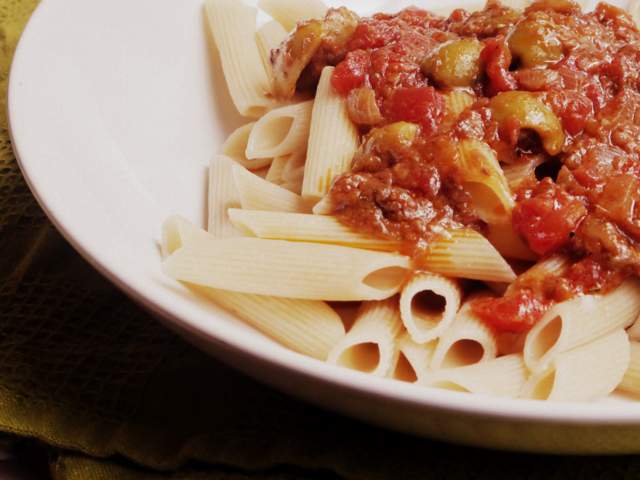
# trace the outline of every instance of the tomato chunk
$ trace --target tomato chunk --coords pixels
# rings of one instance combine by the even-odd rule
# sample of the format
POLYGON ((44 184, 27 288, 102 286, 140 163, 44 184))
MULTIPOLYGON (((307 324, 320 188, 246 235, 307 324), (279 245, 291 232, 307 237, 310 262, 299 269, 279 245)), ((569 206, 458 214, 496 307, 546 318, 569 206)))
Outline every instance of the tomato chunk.
POLYGON ((546 255, 556 251, 562 247, 569 241, 571 233, 575 231, 580 222, 586 214, 586 208, 579 200, 565 192, 554 184, 550 179, 546 178, 540 184, 535 195, 518 203, 513 212, 513 224, 516 231, 525 238, 530 248, 539 255, 546 255))
POLYGON ((346 95, 353 89, 363 86, 367 76, 370 63, 370 54, 363 50, 357 50, 348 53, 345 59, 335 67, 331 80, 332 86, 339 94, 346 95))
POLYGON ((407 88, 398 88, 393 94, 387 105, 387 112, 393 121, 407 121, 420 124, 426 133, 431 133, 435 131, 445 112, 445 102, 443 96, 436 91, 433 87, 411 87, 407 88))
POLYGON ((500 298, 483 298, 473 301, 472 306, 473 312, 485 323, 499 332, 522 333, 527 331, 540 320, 544 314, 551 306, 552 302, 540 299, 529 289, 517 290, 500 298))
POLYGON ((486 41, 480 56, 480 63, 485 66, 485 71, 489 81, 487 87, 487 96, 493 96, 500 92, 513 90, 517 89, 517 82, 509 69, 512 58, 511 54, 503 39, 497 38, 493 38, 486 41))

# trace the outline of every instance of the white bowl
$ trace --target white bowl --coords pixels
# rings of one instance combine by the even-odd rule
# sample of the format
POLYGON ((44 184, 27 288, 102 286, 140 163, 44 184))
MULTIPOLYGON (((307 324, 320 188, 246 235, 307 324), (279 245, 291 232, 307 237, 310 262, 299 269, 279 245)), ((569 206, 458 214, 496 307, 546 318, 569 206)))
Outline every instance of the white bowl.
MULTIPOLYGON (((400 430, 469 444, 531 451, 597 453, 640 452, 640 403, 611 399, 591 404, 554 403, 498 399, 420 387, 330 366, 284 349, 218 308, 198 298, 161 273, 157 239, 162 219, 178 212, 197 223, 204 224, 207 163, 227 134, 242 121, 231 106, 215 52, 206 34, 201 0, 43 0, 31 19, 17 49, 10 80, 9 111, 14 148, 31 189, 56 226, 83 256, 130 296, 160 316, 170 326, 215 355, 256 378, 304 399, 375 423, 400 430)), ((384 2, 368 2, 369 11, 381 7, 384 2)))

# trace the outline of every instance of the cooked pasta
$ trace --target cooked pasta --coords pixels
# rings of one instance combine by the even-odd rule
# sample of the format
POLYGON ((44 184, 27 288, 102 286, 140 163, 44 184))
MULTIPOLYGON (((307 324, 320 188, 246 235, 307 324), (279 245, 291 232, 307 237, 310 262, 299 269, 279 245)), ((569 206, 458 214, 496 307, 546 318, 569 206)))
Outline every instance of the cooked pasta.
POLYGON ((234 165, 232 168, 233 179, 239 195, 240 203, 243 209, 291 212, 306 212, 310 210, 309 203, 299 196, 286 189, 272 183, 255 175, 238 165, 234 165))
POLYGON ((221 239, 199 237, 188 241, 178 250, 165 260, 163 267, 165 273, 178 280, 205 286, 233 291, 295 298, 345 301, 387 298, 398 292, 407 275, 409 264, 407 258, 396 254, 368 251, 340 246, 246 238, 221 239))
POLYGON ((612 292, 602 295, 587 295, 557 304, 531 329, 527 336, 524 347, 524 358, 528 368, 535 372, 544 371, 558 354, 588 343, 614 330, 628 327, 637 319, 640 312, 640 282, 634 279, 627 281, 612 292))
POLYGON ((297 104, 289 105, 273 109, 259 119, 251 130, 246 147, 246 157, 250 159, 271 158, 286 155, 290 155, 305 150, 307 144, 313 101, 308 101, 297 104))
POLYGON ((518 397, 527 379, 527 371, 521 355, 514 354, 504 356, 484 362, 472 365, 433 371, 426 375, 421 384, 432 387, 495 396, 514 398, 518 397))
POLYGON ((326 5, 320 0, 259 0, 259 7, 266 12, 282 25, 286 31, 290 31, 296 26, 297 22, 315 18, 320 18, 324 17, 327 10, 326 5))
POLYGON ((630 358, 628 367, 619 385, 620 390, 636 395, 640 395, 640 343, 635 341, 630 341, 630 358))
POLYGON ((623 329, 618 328, 612 332, 571 350, 560 353, 554 357, 552 362, 545 370, 533 375, 523 388, 522 397, 540 400, 571 401, 588 401, 605 396, 613 391, 622 380, 624 375, 628 368, 630 359, 630 350, 628 337, 623 329))
POLYGON ((328 357, 328 363, 346 367, 379 376, 387 376, 395 364, 398 356, 398 350, 396 344, 396 339, 402 327, 397 307, 397 298, 393 297, 388 300, 364 302, 361 307, 355 322, 344 338, 333 348, 328 357))
POLYGON ((400 298, 400 311, 403 323, 413 340, 418 343, 425 343, 437 338, 447 329, 452 322, 460 306, 461 296, 460 288, 456 282, 436 274, 424 272, 419 272, 409 279, 402 290, 400 298))
POLYGON ((271 164, 272 158, 247 159, 246 152, 247 144, 252 130, 257 122, 252 122, 238 128, 230 135, 222 146, 222 154, 232 159, 244 167, 250 170, 258 170, 271 164))
POLYGON ((477 15, 458 12, 440 20, 416 8, 364 18, 344 7, 329 9, 319 1, 260 0, 259 5, 274 19, 256 29, 256 10, 236 0, 206 0, 206 12, 232 98, 240 114, 256 119, 234 130, 210 165, 208 233, 181 217, 170 217, 163 226, 160 242, 164 273, 288 348, 332 364, 416 385, 505 397, 560 401, 592 401, 616 390, 640 396, 640 304, 638 203, 640 198, 638 147, 633 139, 640 102, 640 84, 629 81, 640 72, 632 45, 640 43, 640 32, 625 12, 602 3, 589 15, 571 0, 556 2, 511 0, 508 5, 490 1, 477 15))
POLYGON ((396 342, 398 353, 395 365, 391 369, 388 377, 398 380, 409 382, 419 382, 424 378, 428 371, 436 344, 436 341, 420 344, 415 342, 407 332, 403 332, 396 342))
POLYGON ((433 272, 448 276, 480 280, 511 283, 516 277, 511 267, 485 237, 472 230, 464 230, 453 230, 448 232, 432 245, 424 259, 424 267, 433 272))
POLYGON ((211 33, 219 52, 224 74, 231 97, 237 109, 242 115, 255 118, 263 114, 273 103, 267 94, 271 91, 269 78, 261 60, 255 37, 255 30, 257 9, 245 5, 241 2, 234 0, 204 0, 211 33))
POLYGON ((233 171, 234 167, 243 168, 236 165, 234 161, 227 157, 222 155, 218 155, 212 159, 209 168, 208 203, 208 231, 216 237, 221 238, 236 236, 238 232, 231 223, 227 213, 228 209, 239 207, 241 203, 241 197, 234 181, 233 171))
MULTIPOLYGON (((497 356, 497 343, 496 334, 473 314, 471 307, 470 299, 467 299, 456 315, 452 323, 441 334, 434 352, 430 367, 434 369, 461 367, 493 359, 497 356)), ((482 294, 475 294, 471 299, 477 298, 482 294)))
POLYGON ((331 82, 333 67, 325 67, 320 78, 313 107, 307 154, 302 192, 303 197, 318 200, 328 192, 334 178, 348 169, 351 163, 352 158, 358 147, 358 133, 355 126, 350 120, 347 112, 345 100, 332 89, 331 82))

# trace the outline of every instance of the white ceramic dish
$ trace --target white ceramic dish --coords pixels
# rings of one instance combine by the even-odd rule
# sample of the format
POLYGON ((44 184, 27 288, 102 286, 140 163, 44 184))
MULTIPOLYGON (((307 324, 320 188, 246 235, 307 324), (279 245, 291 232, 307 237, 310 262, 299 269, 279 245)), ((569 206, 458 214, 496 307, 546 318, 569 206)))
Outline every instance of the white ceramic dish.
MULTIPOLYGON (((202 0, 43 0, 28 25, 17 50, 11 74, 9 102, 11 130, 16 152, 30 186, 51 219, 71 243, 88 260, 128 294, 164 319, 166 323, 220 358, 260 380, 315 403, 394 429, 470 444, 528 451, 599 453, 640 452, 640 404, 610 399, 594 404, 565 404, 497 399, 419 387, 333 367, 286 350, 219 309, 199 299, 161 273, 157 241, 160 223, 168 214, 179 213, 198 223, 204 223, 207 163, 223 139, 241 120, 233 110, 206 32, 202 12, 202 0)), ((367 2, 369 12, 378 9, 385 2, 367 2)))

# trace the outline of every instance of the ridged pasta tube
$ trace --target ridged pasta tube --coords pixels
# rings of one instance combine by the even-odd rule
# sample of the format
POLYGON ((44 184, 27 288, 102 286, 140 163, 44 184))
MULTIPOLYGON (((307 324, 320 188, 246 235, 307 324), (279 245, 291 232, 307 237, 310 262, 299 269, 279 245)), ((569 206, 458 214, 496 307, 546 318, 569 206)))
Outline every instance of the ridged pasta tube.
POLYGON ((630 358, 629 365, 622 380, 619 385, 619 389, 636 395, 640 395, 640 342, 632 341, 630 343, 630 358))
POLYGON ((298 22, 310 19, 319 19, 324 17, 327 11, 327 7, 321 0, 260 0, 258 3, 259 8, 263 10, 276 20, 287 31, 293 30, 298 22))
MULTIPOLYGON (((192 289, 212 300, 223 308, 238 316, 252 326, 292 350, 322 360, 326 359, 330 350, 338 343, 345 333, 343 323, 335 311, 322 301, 290 299, 240 293, 190 285, 192 289)), ((194 236, 208 237, 207 233, 182 217, 174 216, 167 219, 162 226, 161 244, 163 256, 167 257, 179 249, 194 236)))
POLYGON ((540 400, 565 401, 589 401, 604 397, 613 391, 622 380, 630 362, 630 349, 628 336, 623 329, 619 328, 606 335, 568 351, 556 355, 547 369, 534 375, 523 388, 522 397, 540 400))
POLYGON ((561 353, 591 342, 600 337, 620 328, 627 328, 634 322, 640 312, 640 282, 636 279, 629 279, 613 291, 602 295, 588 295, 572 299, 553 306, 527 335, 524 347, 524 358, 528 368, 534 372, 545 371, 553 361, 554 357, 561 353))
POLYGON ((433 387, 493 396, 516 398, 520 393, 527 379, 527 371, 521 355, 513 354, 469 366, 431 371, 419 384, 433 387))
POLYGON ((402 327, 397 305, 398 300, 395 296, 384 301, 363 302, 356 320, 352 327, 343 339, 333 348, 328 357, 328 363, 342 366, 379 376, 387 376, 396 362, 398 355, 396 344, 396 339, 401 331, 402 327))
POLYGON ((252 129, 248 139, 245 153, 248 159, 269 158, 297 153, 306 150, 309 133, 313 100, 281 107, 272 110, 263 116, 257 121, 252 129))
POLYGON ((389 377, 398 380, 410 382, 418 382, 422 380, 429 370, 429 366, 436 346, 436 341, 420 344, 416 343, 407 332, 403 332, 398 339, 396 343, 398 352, 396 363, 389 373, 389 377))
POLYGON ((413 340, 418 343, 425 343, 439 337, 451 324, 460 306, 461 292, 457 282, 442 276, 426 272, 418 272, 409 280, 402 290, 400 298, 400 310, 403 323, 413 340))
POLYGON ((273 159, 269 158, 264 158, 248 159, 245 153, 250 135, 256 122, 252 122, 238 128, 231 133, 222 146, 222 154, 230 158, 244 167, 250 170, 257 170, 269 165, 273 159))
POLYGON ((242 2, 234 0, 206 0, 205 7, 211 33, 220 54, 222 67, 230 95, 237 109, 241 115, 255 118, 261 116, 273 103, 268 94, 270 90, 270 80, 261 60, 255 37, 257 9, 246 5, 242 2))
POLYGON ((223 238, 237 236, 238 232, 231 223, 227 212, 229 208, 239 207, 241 204, 241 198, 237 187, 234 181, 233 171, 234 167, 243 168, 231 159, 223 155, 218 155, 212 159, 209 169, 208 202, 208 231, 216 237, 223 238))
POLYGON ((473 314, 470 302, 482 294, 477 294, 467 299, 456 315, 452 323, 441 335, 433 355, 431 366, 432 370, 465 366, 493 359, 497 354, 497 342, 495 333, 483 322, 473 314))
POLYGON ((400 255, 331 245, 248 238, 220 239, 197 237, 189 240, 164 261, 163 270, 174 279, 205 286, 239 292, 295 298, 342 301, 384 299, 398 292, 408 274, 409 259, 400 255))

